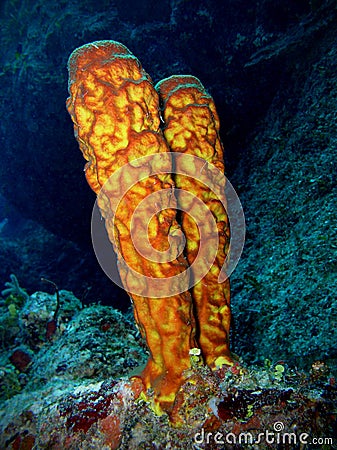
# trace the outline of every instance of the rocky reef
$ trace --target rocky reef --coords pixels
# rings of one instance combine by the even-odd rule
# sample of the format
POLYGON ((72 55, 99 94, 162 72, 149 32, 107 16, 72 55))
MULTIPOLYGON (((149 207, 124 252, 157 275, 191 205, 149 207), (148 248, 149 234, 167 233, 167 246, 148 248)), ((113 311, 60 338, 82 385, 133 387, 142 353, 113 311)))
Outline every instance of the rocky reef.
POLYGON ((1 448, 16 449, 83 449, 90 448, 113 449, 135 449, 191 448, 210 449, 252 447, 257 444, 261 448, 278 448, 279 444, 291 449, 306 444, 306 448, 332 448, 336 438, 336 406, 337 392, 335 378, 326 364, 316 362, 307 374, 288 367, 280 360, 276 365, 267 360, 263 367, 245 366, 241 361, 214 372, 202 364, 198 355, 191 355, 192 365, 178 394, 170 421, 166 414, 159 416, 154 413, 150 401, 142 396, 140 382, 130 376, 147 357, 143 342, 132 321, 114 309, 96 304, 85 308, 69 291, 60 291, 57 327, 51 335, 47 333, 48 325, 53 318, 56 306, 56 295, 39 292, 16 304, 14 316, 11 306, 17 297, 10 296, 0 308, 2 336, 1 377, 0 442, 1 448), (172 419, 183 419, 179 426, 174 425, 172 419))

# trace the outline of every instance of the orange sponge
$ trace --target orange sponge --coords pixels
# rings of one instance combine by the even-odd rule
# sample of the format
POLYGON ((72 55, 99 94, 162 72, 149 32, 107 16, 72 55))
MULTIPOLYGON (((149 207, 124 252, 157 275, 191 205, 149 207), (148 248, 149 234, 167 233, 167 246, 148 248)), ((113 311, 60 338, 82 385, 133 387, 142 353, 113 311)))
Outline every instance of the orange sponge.
MULTIPOLYGON (((200 173, 195 173, 195 177, 181 174, 178 158, 174 179, 177 188, 191 193, 204 202, 212 213, 216 222, 219 246, 214 261, 205 277, 192 288, 192 296, 195 308, 197 327, 197 339, 206 362, 211 368, 216 368, 224 364, 232 364, 229 347, 230 311, 230 289, 229 278, 220 284, 218 278, 229 251, 230 234, 229 223, 223 199, 219 199, 214 191, 224 189, 220 185, 218 189, 211 189, 200 181, 200 173)), ((162 111, 165 124, 164 135, 171 151, 197 156, 201 158, 224 173, 223 147, 219 135, 219 120, 213 99, 205 90, 200 81, 192 76, 172 76, 159 82, 156 87, 163 104, 162 111)), ((181 226, 186 238, 186 254, 188 262, 192 265, 198 253, 200 245, 199 224, 195 222, 184 204, 181 226)), ((213 179, 211 185, 216 186, 219 180, 213 179)), ((180 203, 179 191, 177 191, 178 207, 180 203)))
POLYGON ((173 192, 172 169, 168 153, 169 149, 160 129, 159 100, 150 78, 142 68, 139 62, 125 46, 113 41, 100 41, 82 46, 73 52, 69 60, 69 97, 67 101, 67 107, 74 123, 75 134, 84 157, 88 161, 85 167, 86 178, 92 189, 99 195, 98 202, 111 241, 117 254, 121 279, 126 290, 130 292, 133 300, 135 318, 140 330, 147 342, 150 353, 148 364, 141 374, 145 389, 153 388, 155 409, 169 411, 184 379, 184 370, 190 367, 189 349, 196 347, 195 334, 195 323, 192 312, 192 300, 189 291, 181 293, 180 278, 176 276, 186 271, 188 261, 172 246, 172 255, 168 262, 161 262, 147 257, 137 250, 132 235, 141 242, 144 225, 152 247, 159 253, 165 253, 181 233, 176 217, 176 201, 173 192), (174 295, 161 298, 153 298, 153 291, 144 279, 145 275, 148 280, 170 278, 174 295), (145 203, 139 214, 139 220, 132 225, 131 218, 142 200, 153 194, 160 203, 160 209, 154 214, 149 204, 145 203), (160 154, 165 165, 158 171, 154 166, 159 162, 157 158, 142 159, 138 158, 160 154), (130 181, 135 177, 135 184, 130 188, 130 181), (112 175, 116 175, 113 182, 108 180, 112 175))
POLYGON ((220 195, 224 190, 224 170, 223 149, 219 136, 219 120, 212 97, 208 95, 199 80, 191 76, 174 76, 159 82, 156 90, 137 58, 122 44, 112 41, 100 41, 82 46, 73 52, 69 60, 69 94, 67 107, 74 124, 75 135, 86 161, 85 172, 88 183, 97 195, 97 200, 111 242, 117 254, 120 277, 133 302, 135 319, 142 334, 146 340, 150 354, 149 362, 139 376, 145 391, 153 391, 153 405, 158 414, 166 410, 176 421, 179 401, 175 403, 177 394, 186 378, 191 365, 190 350, 200 347, 203 360, 213 369, 232 363, 229 347, 230 305, 230 288, 228 279, 218 282, 229 253, 230 231, 225 199, 220 195), (211 258, 202 250, 204 234, 210 238, 210 249, 217 245, 211 258), (162 132, 159 99, 163 103, 164 132, 162 132), (205 207, 214 226, 203 220, 205 207), (177 209, 180 209, 181 227, 177 220, 177 209), (185 256, 181 253, 185 245, 185 256), (207 172, 206 178, 200 175, 207 172))

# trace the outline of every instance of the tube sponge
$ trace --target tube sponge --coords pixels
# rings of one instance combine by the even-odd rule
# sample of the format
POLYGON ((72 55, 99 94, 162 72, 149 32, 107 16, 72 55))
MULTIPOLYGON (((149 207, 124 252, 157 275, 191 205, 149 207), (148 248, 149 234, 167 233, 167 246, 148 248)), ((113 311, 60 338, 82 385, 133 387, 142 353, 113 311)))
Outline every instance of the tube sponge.
MULTIPOLYGON (((150 359, 140 376, 146 389, 153 388, 156 411, 169 410, 183 381, 183 373, 190 365, 189 349, 196 347, 191 295, 188 291, 164 298, 150 298, 147 294, 147 286, 138 282, 136 277, 128 277, 131 268, 152 278, 173 277, 187 270, 187 262, 182 255, 168 262, 157 264, 138 253, 131 238, 131 218, 137 206, 145 198, 153 193, 158 193, 161 200, 161 209, 150 221, 147 230, 157 251, 167 251, 169 238, 176 236, 180 229, 176 219, 176 201, 172 190, 174 185, 170 173, 165 173, 173 171, 168 157, 166 172, 147 177, 147 173, 157 172, 151 165, 151 160, 147 160, 143 167, 139 167, 139 158, 153 154, 167 154, 169 149, 160 129, 159 99, 150 79, 137 60, 126 47, 113 41, 101 41, 85 45, 74 51, 69 60, 69 97, 67 101, 67 107, 74 123, 75 135, 86 161, 85 172, 88 183, 99 196, 99 205, 109 237, 117 254, 121 279, 127 291, 137 292, 141 295, 131 294, 135 319, 150 351, 150 359), (125 193, 129 177, 133 177, 133 160, 137 174, 143 168, 144 178, 125 193), (122 171, 117 183, 110 183, 109 178, 126 164, 129 170, 122 171), (122 199, 116 209, 114 198, 122 199)), ((144 210, 144 224, 149 222, 144 210)))
MULTIPOLYGON (((232 363, 229 347, 230 311, 230 286, 228 277, 222 284, 218 282, 219 275, 229 252, 230 234, 229 222, 223 199, 219 199, 213 189, 199 181, 200 175, 196 174, 194 178, 179 175, 179 167, 175 169, 174 181, 178 189, 177 194, 178 206, 180 202, 179 192, 187 191, 203 201, 212 213, 216 222, 218 238, 218 248, 214 262, 205 277, 194 286, 191 291, 195 308, 198 333, 197 337, 205 362, 212 368, 232 363)), ((162 101, 162 112, 165 124, 164 135, 171 151, 199 156, 224 173, 223 147, 219 135, 220 123, 213 99, 206 91, 201 83, 195 76, 172 76, 159 82, 156 87, 162 101)), ((187 212, 190 209, 185 206, 181 216, 181 226, 186 238, 186 254, 188 262, 192 265, 199 250, 200 236, 198 230, 198 226, 187 212)), ((217 179, 212 179, 212 187, 217 183, 217 179)))
POLYGON ((191 76, 174 76, 160 82, 155 89, 149 76, 143 69, 137 58, 123 45, 114 41, 99 41, 77 48, 69 57, 69 95, 67 107, 73 121, 76 138, 86 161, 85 172, 87 181, 98 197, 98 205, 105 222, 107 232, 118 258, 120 277, 133 302, 135 320, 148 345, 150 357, 145 369, 138 375, 145 391, 153 391, 153 406, 157 413, 174 411, 176 397, 191 368, 190 351, 197 348, 206 363, 214 370, 224 364, 232 364, 229 348, 230 309, 229 304, 229 279, 219 283, 219 275, 228 255, 230 234, 225 204, 203 179, 201 172, 206 171, 213 184, 223 191, 223 149, 219 136, 219 121, 213 100, 206 92, 199 80, 191 76), (203 225, 205 234, 216 238, 217 249, 211 262, 207 261, 207 250, 200 259, 203 225), (214 223, 215 231, 192 218, 191 211, 202 211, 206 208, 214 223), (193 264, 202 258, 202 276, 199 280, 193 264), (159 105, 161 100, 165 124, 163 132, 159 105), (180 208, 181 226, 177 220, 177 212, 180 208), (161 289, 163 279, 170 282, 161 289), (147 253, 150 246, 153 253, 147 253))

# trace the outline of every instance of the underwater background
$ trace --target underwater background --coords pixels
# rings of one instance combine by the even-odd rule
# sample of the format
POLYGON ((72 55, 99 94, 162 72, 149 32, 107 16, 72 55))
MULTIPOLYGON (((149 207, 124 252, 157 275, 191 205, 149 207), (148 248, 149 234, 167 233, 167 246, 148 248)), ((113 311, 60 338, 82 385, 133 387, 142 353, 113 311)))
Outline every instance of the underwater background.
POLYGON ((108 279, 97 262, 91 243, 90 222, 95 196, 87 185, 83 172, 84 162, 73 134, 73 127, 65 106, 68 90, 67 59, 76 47, 95 40, 110 39, 122 42, 138 57, 154 83, 172 74, 192 74, 200 79, 215 101, 221 124, 220 134, 225 148, 226 174, 240 197, 246 220, 246 242, 240 262, 231 277, 232 349, 245 363, 269 368, 278 365, 309 372, 318 360, 324 365, 324 376, 335 377, 337 364, 337 194, 336 171, 337 147, 337 6, 334 0, 289 1, 261 0, 176 0, 148 1, 124 0, 80 1, 4 0, 0 7, 0 104, 1 112, 0 135, 0 337, 2 350, 0 361, 0 398, 5 400, 39 387, 48 380, 99 379, 123 375, 146 361, 146 348, 134 325, 128 296, 108 279), (58 336, 45 328, 58 307, 58 336))

